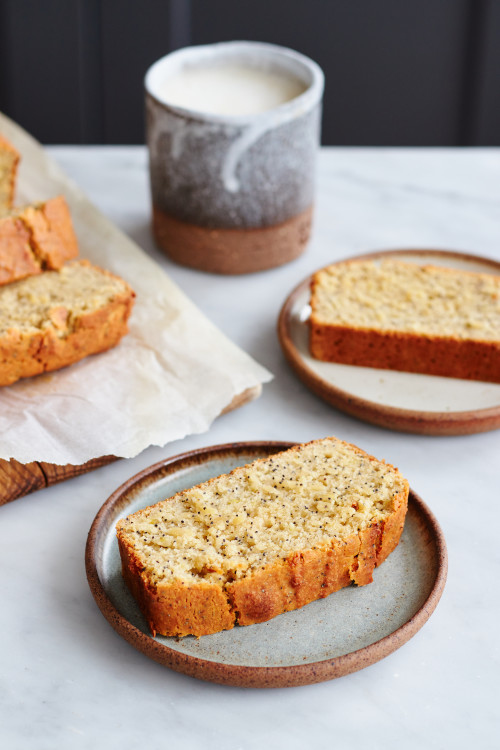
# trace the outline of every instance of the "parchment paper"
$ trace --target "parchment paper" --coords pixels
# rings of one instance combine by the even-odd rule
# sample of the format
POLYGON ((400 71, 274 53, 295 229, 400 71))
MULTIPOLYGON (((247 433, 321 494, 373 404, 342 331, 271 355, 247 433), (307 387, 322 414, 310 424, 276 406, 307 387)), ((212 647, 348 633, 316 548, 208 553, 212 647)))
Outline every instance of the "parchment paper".
POLYGON ((64 194, 70 207, 82 257, 121 276, 131 284, 137 296, 130 322, 130 332, 115 349, 93 356, 62 370, 20 381, 12 386, 0 388, 0 459, 14 458, 23 463, 38 461, 60 464, 81 464, 105 454, 132 458, 150 445, 162 446, 171 441, 208 430, 212 422, 238 395, 253 387, 259 394, 261 385, 273 376, 226 338, 195 306, 148 256, 93 206, 75 184, 68 179, 34 139, 0 113, 0 131, 22 154, 16 193, 16 205, 64 194))

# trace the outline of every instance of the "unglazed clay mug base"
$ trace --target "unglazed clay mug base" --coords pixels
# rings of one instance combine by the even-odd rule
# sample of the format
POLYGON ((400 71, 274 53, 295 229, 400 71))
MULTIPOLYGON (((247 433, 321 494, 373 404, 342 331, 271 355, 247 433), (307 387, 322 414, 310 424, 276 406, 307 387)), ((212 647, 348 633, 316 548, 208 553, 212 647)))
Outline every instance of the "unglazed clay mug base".
POLYGON ((247 273, 272 268, 297 258, 304 250, 309 240, 313 210, 315 161, 319 143, 323 74, 314 62, 294 51, 272 45, 249 42, 232 42, 183 49, 166 56, 153 65, 146 74, 146 113, 153 215, 153 232, 157 244, 175 262, 205 271, 229 274, 247 273), (228 64, 279 74, 300 82, 302 93, 278 106, 256 114, 234 115, 205 113, 171 104, 162 99, 162 86, 168 78, 180 72, 228 64))

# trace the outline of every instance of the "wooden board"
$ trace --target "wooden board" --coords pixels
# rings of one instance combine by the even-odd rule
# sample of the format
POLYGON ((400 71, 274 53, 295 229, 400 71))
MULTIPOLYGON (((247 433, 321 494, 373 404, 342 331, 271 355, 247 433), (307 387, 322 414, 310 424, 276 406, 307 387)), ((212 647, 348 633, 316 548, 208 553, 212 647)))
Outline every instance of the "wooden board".
MULTIPOLYGON (((109 455, 93 459, 81 465, 59 465, 38 461, 23 464, 15 460, 6 461, 0 458, 0 506, 33 492, 83 474, 118 460, 115 456, 109 455)), ((260 394, 262 387, 261 385, 247 389, 233 398, 232 402, 220 413, 223 414, 233 410, 257 398, 260 394)))
POLYGON ((87 472, 116 460, 113 456, 94 459, 79 466, 70 464, 63 466, 41 462, 34 462, 23 464, 15 460, 6 461, 0 459, 0 506, 35 491, 87 472))

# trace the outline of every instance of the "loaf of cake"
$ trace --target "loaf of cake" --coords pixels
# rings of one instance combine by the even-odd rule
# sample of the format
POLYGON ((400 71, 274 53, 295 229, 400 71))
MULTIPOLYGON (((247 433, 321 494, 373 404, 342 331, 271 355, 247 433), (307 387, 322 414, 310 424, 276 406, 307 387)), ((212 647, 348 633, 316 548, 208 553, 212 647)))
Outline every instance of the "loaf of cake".
POLYGON ((20 158, 18 151, 0 134, 0 216, 4 210, 10 209, 12 205, 15 189, 18 165, 20 158))
POLYGON ((68 206, 63 196, 58 196, 47 201, 11 210, 0 217, 0 286, 47 270, 57 270, 69 259, 76 257, 78 253, 78 246, 68 206))
POLYGON ((386 259, 382 261, 369 260, 351 261, 335 264, 321 270, 313 276, 311 286, 311 313, 309 323, 309 343, 311 356, 324 361, 500 383, 500 276, 386 259))
POLYGON ((352 583, 362 586, 371 582, 373 571, 398 544, 403 528, 409 490, 408 483, 395 468, 336 438, 328 438, 294 447, 219 476, 118 521, 117 530, 123 576, 153 632, 168 636, 202 635, 261 622, 314 601, 352 583))
POLYGON ((0 287, 0 385, 9 385, 22 378, 58 369, 82 359, 87 356, 113 347, 127 331, 127 323, 135 295, 129 285, 121 279, 85 261, 73 261, 57 271, 49 271, 0 287))

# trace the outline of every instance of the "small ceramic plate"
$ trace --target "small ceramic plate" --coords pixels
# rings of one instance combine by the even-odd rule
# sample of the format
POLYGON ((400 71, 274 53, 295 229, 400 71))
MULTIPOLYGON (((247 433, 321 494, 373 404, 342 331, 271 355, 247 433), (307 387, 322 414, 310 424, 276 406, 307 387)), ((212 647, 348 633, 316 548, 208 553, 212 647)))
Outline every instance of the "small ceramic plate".
POLYGON ((295 611, 284 614, 268 622, 196 638, 190 636, 178 639, 151 635, 147 624, 123 581, 115 529, 116 522, 122 517, 214 476, 227 472, 238 466, 287 448, 293 444, 267 443, 243 443, 211 447, 177 456, 148 468, 125 483, 107 500, 96 517, 89 533, 86 551, 86 569, 90 588, 101 611, 115 630, 137 649, 163 665, 195 677, 229 685, 252 687, 279 687, 303 685, 339 677, 370 665, 396 650, 414 635, 428 619, 439 601, 446 580, 447 558, 445 542, 437 521, 417 495, 411 493, 405 528, 399 546, 374 573, 374 583, 364 587, 349 587, 295 611))
MULTIPOLYGON (((308 331, 310 284, 311 276, 293 290, 282 308, 278 323, 278 335, 285 356, 302 381, 315 393, 337 408, 365 421, 395 430, 432 435, 456 435, 476 433, 500 428, 500 384, 449 378, 323 362, 312 357, 308 349, 308 331)), ((500 263, 480 257, 452 252, 425 250, 399 250, 373 253, 355 257, 377 259, 389 256, 421 264, 426 263, 478 272, 500 274, 500 263)))

